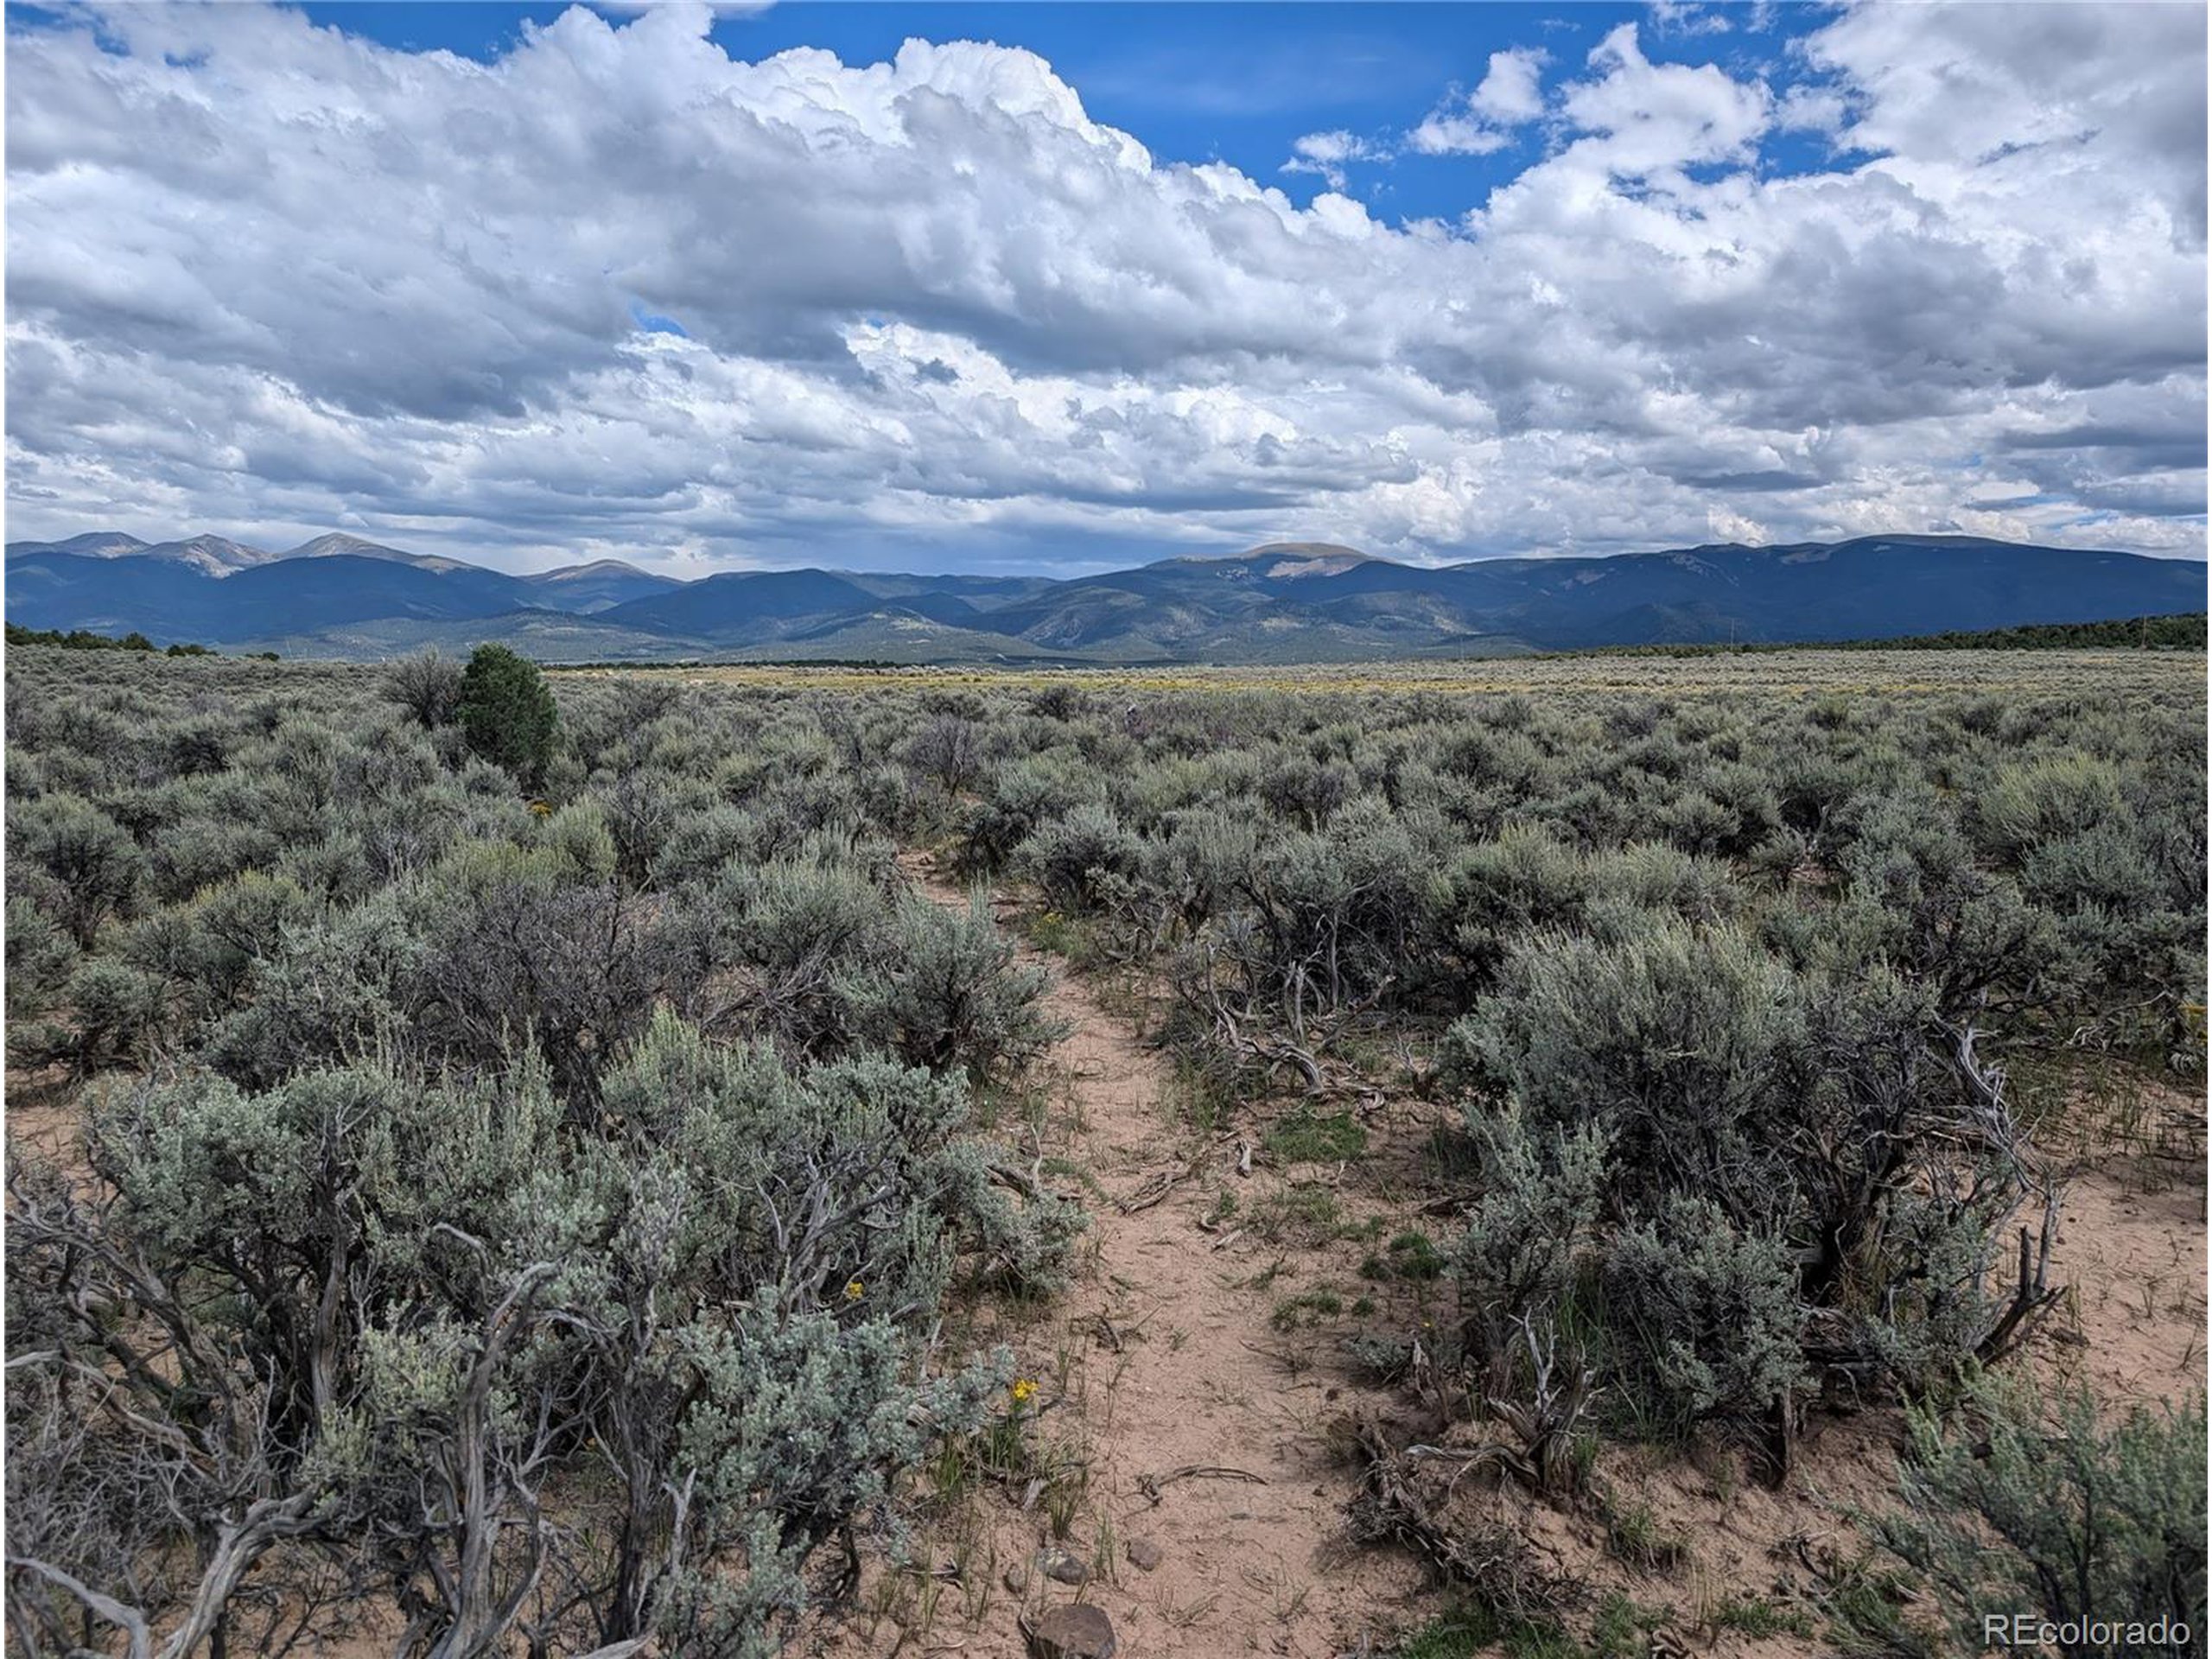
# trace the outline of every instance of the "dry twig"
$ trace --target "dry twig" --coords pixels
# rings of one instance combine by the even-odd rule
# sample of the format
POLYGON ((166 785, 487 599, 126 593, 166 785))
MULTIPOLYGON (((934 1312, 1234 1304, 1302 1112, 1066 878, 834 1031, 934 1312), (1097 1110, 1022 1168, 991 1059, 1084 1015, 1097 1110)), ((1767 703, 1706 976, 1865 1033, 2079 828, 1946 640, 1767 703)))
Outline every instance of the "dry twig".
POLYGON ((1136 1483, 1140 1490, 1156 1505, 1161 1501, 1160 1490, 1166 1485, 1185 1479, 1230 1479, 1261 1484, 1268 1484, 1265 1477, 1230 1466, 1185 1465, 1163 1474, 1140 1474, 1136 1483))

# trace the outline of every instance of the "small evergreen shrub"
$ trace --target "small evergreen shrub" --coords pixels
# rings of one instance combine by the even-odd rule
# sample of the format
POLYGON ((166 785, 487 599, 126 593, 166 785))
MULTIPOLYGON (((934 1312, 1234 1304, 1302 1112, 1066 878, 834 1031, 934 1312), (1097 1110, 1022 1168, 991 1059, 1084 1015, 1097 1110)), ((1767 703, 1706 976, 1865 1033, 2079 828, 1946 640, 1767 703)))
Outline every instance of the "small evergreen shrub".
POLYGON ((1038 829, 1021 845, 1018 868, 1042 890, 1050 907, 1066 914, 1084 914, 1095 910, 1116 878, 1126 880, 1137 874, 1142 853, 1140 837, 1120 822, 1110 807, 1101 802, 1084 802, 1038 829))
POLYGON ((10 807, 7 827, 11 864, 36 874, 41 898, 80 948, 89 948, 109 918, 131 912, 145 869, 144 855, 129 834, 99 807, 72 794, 55 794, 10 807))
POLYGON ((1790 973, 1734 927, 1698 930, 1671 918, 1639 911, 1635 925, 1616 925, 1611 940, 1540 934, 1515 950, 1503 966, 1498 992, 1452 1028, 1442 1061, 1446 1081, 1502 1088, 1518 1102, 1535 1128, 1571 1131, 1586 1122, 1600 1126, 1612 1141, 1612 1187, 1633 1211, 1649 1211, 1674 1192, 1713 1192, 1739 1214, 1771 1213, 1789 1192, 1783 1132, 1808 1081, 1803 1015, 1790 973))
POLYGON ((1006 1077, 1027 1066, 1065 1033, 1065 1027, 1047 1014, 1041 1003, 1049 980, 1045 969, 1019 963, 1015 946, 995 925, 982 893, 963 910, 944 909, 915 894, 898 903, 879 957, 867 967, 841 976, 838 988, 855 1032, 916 1066, 963 1072, 978 1084, 1006 1077))
POLYGON ((1529 1322, 1556 1314, 1576 1271, 1578 1256, 1594 1243, 1610 1145, 1603 1131, 1588 1125, 1569 1133, 1535 1129, 1512 1106, 1495 1111, 1470 1109, 1468 1128, 1482 1167, 1484 1189, 1451 1255, 1450 1271, 1458 1286, 1463 1313, 1463 1344, 1471 1356, 1500 1371, 1510 1359, 1529 1322))

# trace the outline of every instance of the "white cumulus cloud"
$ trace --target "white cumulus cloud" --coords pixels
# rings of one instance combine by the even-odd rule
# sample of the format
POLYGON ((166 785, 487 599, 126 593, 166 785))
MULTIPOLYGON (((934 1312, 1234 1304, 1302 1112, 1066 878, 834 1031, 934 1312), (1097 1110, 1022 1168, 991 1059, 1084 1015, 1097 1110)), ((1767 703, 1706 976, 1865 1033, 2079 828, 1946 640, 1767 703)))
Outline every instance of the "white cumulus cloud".
POLYGON ((1332 190, 1343 190, 1346 181, 1344 164, 1350 161, 1386 159, 1388 151, 1344 129, 1304 134, 1293 142, 1294 157, 1281 166, 1284 172, 1316 174, 1323 177, 1332 190))
POLYGON ((1535 48, 1512 48, 1491 54, 1484 79, 1463 101, 1448 100, 1432 111, 1407 136, 1409 149, 1428 155, 1483 155, 1503 149, 1514 142, 1512 129, 1540 118, 1544 108, 1541 81, 1547 54, 1535 48))

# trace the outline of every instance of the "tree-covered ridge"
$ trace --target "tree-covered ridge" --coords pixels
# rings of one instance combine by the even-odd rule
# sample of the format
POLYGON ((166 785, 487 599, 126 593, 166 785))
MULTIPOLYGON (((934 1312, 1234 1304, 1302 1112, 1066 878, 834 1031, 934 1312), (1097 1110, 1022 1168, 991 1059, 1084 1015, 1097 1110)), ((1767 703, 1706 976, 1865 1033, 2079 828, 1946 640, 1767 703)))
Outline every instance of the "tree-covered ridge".
POLYGON ((2041 650, 2093 648, 2203 651, 2207 644, 2207 617, 2202 612, 2090 622, 2037 624, 1978 632, 1951 632, 1885 642, 1873 640, 1847 642, 1841 649, 1962 649, 2041 650))

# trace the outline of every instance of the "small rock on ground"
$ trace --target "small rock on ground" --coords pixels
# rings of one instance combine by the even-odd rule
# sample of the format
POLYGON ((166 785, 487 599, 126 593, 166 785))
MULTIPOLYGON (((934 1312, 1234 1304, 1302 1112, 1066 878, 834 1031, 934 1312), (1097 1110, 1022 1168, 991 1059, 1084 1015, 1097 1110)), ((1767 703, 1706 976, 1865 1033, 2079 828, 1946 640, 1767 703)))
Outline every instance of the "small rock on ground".
POLYGON ((1036 1561, 1038 1567, 1046 1577, 1064 1585, 1078 1587, 1089 1580, 1091 1574, 1087 1565, 1066 1551, 1057 1547, 1049 1547, 1038 1552, 1036 1561))
POLYGON ((1102 1609, 1090 1604, 1077 1604, 1053 1608, 1039 1618, 1030 1635, 1030 1649, 1035 1659, 1112 1659, 1118 1649, 1111 1621, 1102 1609))
POLYGON ((1130 1563, 1142 1571, 1149 1573, 1156 1569, 1164 1559, 1164 1551, 1155 1543, 1147 1539, 1133 1539, 1126 1545, 1126 1554, 1130 1563))

